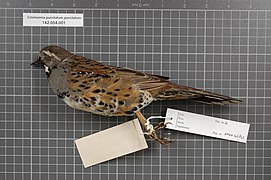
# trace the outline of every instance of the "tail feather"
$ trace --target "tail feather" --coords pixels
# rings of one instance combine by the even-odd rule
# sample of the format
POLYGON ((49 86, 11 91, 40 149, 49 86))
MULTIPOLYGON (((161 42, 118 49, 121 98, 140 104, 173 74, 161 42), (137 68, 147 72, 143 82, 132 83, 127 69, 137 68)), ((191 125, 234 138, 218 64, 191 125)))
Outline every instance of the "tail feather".
POLYGON ((177 85, 178 84, 169 83, 158 91, 154 97, 155 99, 160 100, 171 100, 184 99, 191 100, 204 103, 217 105, 234 104, 238 104, 242 102, 242 101, 231 97, 218 94, 201 90, 185 86, 177 85))
POLYGON ((236 99, 226 96, 222 96, 224 97, 220 96, 218 99, 215 95, 213 96, 210 95, 206 96, 202 96, 198 98, 193 99, 191 100, 196 101, 209 104, 219 105, 234 104, 238 104, 242 102, 241 100, 236 99))

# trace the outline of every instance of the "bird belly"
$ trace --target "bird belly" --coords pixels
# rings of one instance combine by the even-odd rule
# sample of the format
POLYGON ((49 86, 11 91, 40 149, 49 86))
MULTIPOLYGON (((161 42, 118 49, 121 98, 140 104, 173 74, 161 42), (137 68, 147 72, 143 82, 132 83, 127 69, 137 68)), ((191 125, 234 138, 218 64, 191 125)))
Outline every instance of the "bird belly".
POLYGON ((64 97, 63 101, 69 106, 75 109, 81 110, 89 112, 100 115, 107 116, 112 116, 114 115, 106 112, 108 111, 102 111, 98 110, 98 108, 94 106, 91 106, 87 104, 85 104, 81 102, 80 103, 80 98, 79 100, 71 99, 73 98, 64 97))
POLYGON ((64 97, 63 100, 66 104, 73 108, 105 116, 130 116, 134 115, 134 113, 140 110, 148 105, 154 100, 148 92, 141 92, 141 98, 137 99, 140 101, 134 101, 128 98, 126 99, 122 99, 116 98, 111 101, 110 102, 105 100, 105 97, 101 96, 97 96, 91 98, 87 98, 83 96, 82 97, 78 96, 73 96, 69 95, 64 97))

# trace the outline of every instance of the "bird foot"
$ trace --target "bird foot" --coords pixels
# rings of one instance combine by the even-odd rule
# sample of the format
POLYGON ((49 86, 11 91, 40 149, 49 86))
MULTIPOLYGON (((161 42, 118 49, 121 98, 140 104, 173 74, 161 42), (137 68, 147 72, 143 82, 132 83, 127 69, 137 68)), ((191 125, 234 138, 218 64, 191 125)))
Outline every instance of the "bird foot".
POLYGON ((166 123, 162 121, 163 122, 161 122, 154 127, 154 129, 155 131, 166 128, 167 126, 167 124, 171 124, 173 123, 169 122, 166 123))
POLYGON ((139 120, 144 127, 146 131, 144 134, 148 135, 150 138, 156 141, 157 141, 162 144, 169 144, 174 142, 174 140, 170 140, 169 138, 162 138, 157 135, 157 131, 166 127, 167 123, 168 125, 169 123, 160 122, 158 125, 154 126, 150 123, 149 119, 147 119, 143 116, 141 112, 136 112, 136 115, 139 120))

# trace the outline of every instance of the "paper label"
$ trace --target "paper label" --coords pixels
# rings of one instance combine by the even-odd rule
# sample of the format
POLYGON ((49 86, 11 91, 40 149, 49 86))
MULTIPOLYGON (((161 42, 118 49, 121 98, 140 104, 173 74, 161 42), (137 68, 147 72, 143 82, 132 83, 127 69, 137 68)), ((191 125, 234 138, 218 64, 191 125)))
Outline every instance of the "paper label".
POLYGON ((246 143, 249 129, 250 125, 245 123, 227 120, 219 118, 206 116, 192 113, 183 111, 176 110, 168 108, 166 116, 167 118, 164 122, 171 122, 167 124, 167 128, 170 129, 186 132, 202 135, 239 142, 246 143))
POLYGON ((148 148, 147 144, 138 119, 133 120, 108 129, 102 131, 82 138, 76 140, 75 142, 81 158, 85 167, 87 167, 113 159, 124 155, 148 148))
POLYGON ((83 25, 83 14, 78 14, 50 13, 23 13, 23 26, 43 26, 68 27, 82 27, 83 25))

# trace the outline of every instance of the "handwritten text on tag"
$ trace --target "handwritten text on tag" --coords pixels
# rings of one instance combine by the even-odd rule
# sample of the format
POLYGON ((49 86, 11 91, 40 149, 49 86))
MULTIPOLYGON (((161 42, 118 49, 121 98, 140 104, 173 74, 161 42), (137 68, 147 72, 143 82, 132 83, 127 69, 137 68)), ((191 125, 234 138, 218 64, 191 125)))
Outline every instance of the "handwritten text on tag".
POLYGON ((201 115, 183 111, 176 110, 168 108, 167 111, 166 117, 168 117, 165 122, 168 123, 166 128, 191 133, 202 135, 219 138, 239 142, 246 143, 249 129, 249 124, 233 121, 212 117, 201 115))

